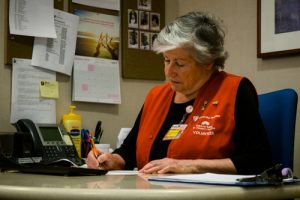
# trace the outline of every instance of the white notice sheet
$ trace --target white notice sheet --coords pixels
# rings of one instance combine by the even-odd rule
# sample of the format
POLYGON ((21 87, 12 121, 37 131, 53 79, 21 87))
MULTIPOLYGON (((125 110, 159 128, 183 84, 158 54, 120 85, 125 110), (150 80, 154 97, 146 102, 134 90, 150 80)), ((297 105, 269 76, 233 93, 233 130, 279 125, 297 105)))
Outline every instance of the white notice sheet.
POLYGON ((87 5, 92 7, 96 7, 108 9, 115 10, 120 10, 120 0, 72 0, 72 2, 80 4, 87 5))
POLYGON ((39 85, 41 80, 56 80, 56 73, 51 71, 36 67, 30 65, 31 60, 27 59, 20 59, 14 58, 13 61, 12 84, 11 110, 11 123, 15 123, 18 119, 26 118, 30 119, 36 123, 49 123, 51 124, 56 123, 56 105, 55 100, 51 99, 45 99, 40 97, 39 85))
POLYGON ((73 79, 73 83, 72 100, 75 101, 96 102, 103 103, 121 104, 120 85, 119 62, 120 61, 114 60, 97 58, 93 58, 80 56, 75 56, 74 64, 73 79))
POLYGON ((55 9, 55 22, 57 37, 56 39, 51 38, 47 38, 35 37, 32 58, 32 65, 37 66, 48 69, 58 72, 66 74, 70 76, 72 72, 72 69, 75 52, 77 34, 77 30, 79 21, 79 17, 75 15, 55 9))
POLYGON ((52 38, 56 38, 56 35, 54 23, 54 8, 53 10, 54 5, 53 0, 9 0, 9 24, 10 34, 31 36, 52 38))

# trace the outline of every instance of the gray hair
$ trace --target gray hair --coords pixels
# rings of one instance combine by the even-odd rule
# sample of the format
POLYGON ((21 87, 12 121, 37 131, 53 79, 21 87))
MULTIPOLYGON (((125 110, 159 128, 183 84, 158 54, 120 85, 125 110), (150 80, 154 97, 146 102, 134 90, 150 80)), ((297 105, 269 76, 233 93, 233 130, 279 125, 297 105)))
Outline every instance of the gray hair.
POLYGON ((214 67, 223 69, 225 61, 229 55, 223 46, 224 42, 225 32, 222 27, 222 22, 217 18, 207 13, 199 12, 190 12, 185 15, 181 16, 177 18, 172 22, 167 25, 163 28, 154 42, 153 49, 156 53, 160 53, 177 48, 185 48, 191 51, 191 54, 197 62, 204 65, 213 64, 214 67))

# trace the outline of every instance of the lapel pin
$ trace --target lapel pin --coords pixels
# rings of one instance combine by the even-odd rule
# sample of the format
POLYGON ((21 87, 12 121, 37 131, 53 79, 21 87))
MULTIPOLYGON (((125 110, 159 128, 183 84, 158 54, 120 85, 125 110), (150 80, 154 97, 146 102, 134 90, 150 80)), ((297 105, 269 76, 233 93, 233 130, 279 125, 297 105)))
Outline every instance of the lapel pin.
POLYGON ((208 102, 206 101, 204 101, 202 106, 201 109, 202 110, 204 110, 207 106, 208 102))
POLYGON ((212 104, 214 105, 218 105, 219 102, 218 101, 214 101, 212 104))

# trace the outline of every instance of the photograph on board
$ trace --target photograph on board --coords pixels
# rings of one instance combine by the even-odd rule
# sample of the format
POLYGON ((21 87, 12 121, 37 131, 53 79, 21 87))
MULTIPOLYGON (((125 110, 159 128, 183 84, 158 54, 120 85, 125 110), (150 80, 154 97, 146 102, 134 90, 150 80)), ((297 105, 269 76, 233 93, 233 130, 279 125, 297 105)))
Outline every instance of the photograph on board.
POLYGON ((116 60, 120 59, 119 58, 119 46, 120 40, 119 33, 120 21, 118 16, 102 14, 78 9, 74 14, 80 17, 77 35, 76 48, 75 55, 100 58, 116 60))
POLYGON ((149 30, 149 12, 145 11, 139 11, 139 27, 140 29, 149 30))
POLYGON ((159 31, 160 29, 160 14, 158 13, 150 13, 150 29, 153 31, 159 31))
POLYGON ((138 28, 138 12, 137 10, 129 9, 128 10, 128 27, 133 28, 138 28))
POLYGON ((151 4, 151 0, 138 0, 137 4, 138 3, 137 7, 138 5, 138 9, 145 10, 146 10, 150 11, 152 6, 151 4))
POLYGON ((153 47, 153 44, 155 40, 158 36, 158 33, 151 33, 150 36, 151 40, 149 41, 151 41, 150 45, 152 50, 153 47))
POLYGON ((150 34, 149 32, 145 32, 141 31, 140 34, 140 49, 147 50, 151 49, 150 48, 150 34))
POLYGON ((128 32, 128 48, 137 48, 139 47, 138 43, 139 39, 138 35, 138 31, 134 29, 129 29, 128 32))

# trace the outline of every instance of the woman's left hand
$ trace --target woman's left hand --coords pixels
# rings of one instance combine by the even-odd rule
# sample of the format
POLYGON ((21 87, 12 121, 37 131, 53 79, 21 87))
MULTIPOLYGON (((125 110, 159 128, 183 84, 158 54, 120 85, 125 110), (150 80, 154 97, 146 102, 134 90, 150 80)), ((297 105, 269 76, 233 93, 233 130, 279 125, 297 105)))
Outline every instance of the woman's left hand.
POLYGON ((147 174, 153 174, 158 173, 156 174, 173 173, 192 173, 193 171, 191 164, 190 162, 189 164, 189 160, 181 160, 169 158, 162 158, 164 159, 155 160, 151 161, 144 166, 143 168, 139 170, 139 172, 147 174))

